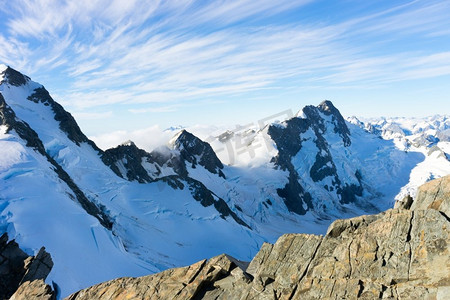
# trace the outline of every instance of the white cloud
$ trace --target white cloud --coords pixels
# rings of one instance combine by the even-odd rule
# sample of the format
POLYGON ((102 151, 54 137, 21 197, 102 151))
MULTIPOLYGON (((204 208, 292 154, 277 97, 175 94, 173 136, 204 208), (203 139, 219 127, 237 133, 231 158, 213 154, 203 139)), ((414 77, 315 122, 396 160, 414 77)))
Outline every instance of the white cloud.
POLYGON ((108 111, 106 112, 74 112, 72 113, 74 117, 78 120, 97 120, 101 119, 110 118, 113 116, 113 112, 112 111, 108 111))
POLYGON ((89 138, 93 140, 101 149, 105 150, 110 148, 115 147, 128 140, 132 140, 138 147, 145 150, 149 152, 158 147, 167 144, 171 138, 175 135, 175 131, 161 129, 159 126, 156 125, 151 127, 143 129, 133 131, 129 131, 123 130, 111 132, 96 136, 90 136, 89 138))

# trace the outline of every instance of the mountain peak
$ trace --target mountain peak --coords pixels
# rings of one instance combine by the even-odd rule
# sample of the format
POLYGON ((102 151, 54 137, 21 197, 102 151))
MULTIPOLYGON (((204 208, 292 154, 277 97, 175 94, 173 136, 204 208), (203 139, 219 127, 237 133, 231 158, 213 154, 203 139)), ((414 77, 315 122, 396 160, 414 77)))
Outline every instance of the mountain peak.
POLYGON ((12 68, 8 66, 7 65, 5 69, 5 65, 0 65, 0 75, 2 75, 3 79, 2 81, 14 86, 21 86, 27 84, 31 79, 27 76, 26 76, 12 68))
POLYGON ((333 103, 329 100, 323 100, 318 106, 319 109, 323 111, 327 111, 331 112, 335 110, 337 110, 333 103))
POLYGON ((121 142, 121 146, 137 147, 133 141, 129 140, 126 141, 122 143, 121 142))
POLYGON ((178 141, 195 140, 196 138, 195 136, 186 130, 185 129, 181 129, 177 134, 176 133, 170 141, 169 144, 175 148, 178 141))
POLYGON ((221 170, 223 169, 223 165, 216 155, 209 143, 203 141, 191 133, 184 129, 183 129, 173 137, 170 143, 171 148, 179 151, 182 158, 187 162, 191 163, 193 169, 198 164, 202 166, 206 169, 212 173, 217 174, 222 177, 226 177, 221 170))
POLYGON ((334 124, 334 132, 339 134, 342 138, 344 143, 344 146, 349 146, 351 143, 350 136, 349 138, 350 132, 343 117, 338 109, 334 106, 332 102, 328 100, 324 100, 324 101, 320 103, 317 107, 321 112, 327 116, 331 116, 332 117, 332 121, 334 124))

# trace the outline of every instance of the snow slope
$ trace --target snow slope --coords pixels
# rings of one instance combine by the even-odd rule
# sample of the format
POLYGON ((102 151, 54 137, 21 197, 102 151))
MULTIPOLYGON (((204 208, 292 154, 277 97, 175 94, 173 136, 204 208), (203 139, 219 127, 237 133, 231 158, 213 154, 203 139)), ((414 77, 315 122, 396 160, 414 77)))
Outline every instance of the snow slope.
POLYGON ((385 140, 392 141, 399 150, 423 156, 424 159, 414 164, 412 170, 402 175, 408 178, 408 182, 402 187, 400 192, 394 198, 399 201, 409 194, 415 198, 418 187, 427 181, 450 174, 450 116, 445 116, 437 115, 423 118, 405 118, 401 117, 395 118, 363 119, 360 120, 355 117, 349 118, 348 121, 365 130, 371 132, 385 140))

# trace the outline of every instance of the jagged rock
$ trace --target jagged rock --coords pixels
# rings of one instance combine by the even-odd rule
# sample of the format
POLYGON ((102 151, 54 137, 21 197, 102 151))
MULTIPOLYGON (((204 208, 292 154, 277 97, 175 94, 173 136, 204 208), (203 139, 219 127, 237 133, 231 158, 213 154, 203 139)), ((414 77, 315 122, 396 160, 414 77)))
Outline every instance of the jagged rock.
POLYGON ((53 266, 53 262, 49 253, 45 251, 45 247, 42 247, 36 256, 28 261, 25 265, 26 272, 23 279, 22 278, 22 283, 28 281, 38 280, 40 279, 44 280, 50 272, 53 266))
POLYGON ((22 251, 14 240, 8 242, 8 236, 5 232, 0 238, 0 299, 6 299, 10 297, 18 287, 26 271, 24 267, 24 261, 29 257, 26 253, 22 251))
POLYGON ((450 176, 427 183, 421 187, 417 199, 413 202, 410 210, 403 208, 392 209, 380 214, 335 221, 329 228, 325 236, 301 234, 285 234, 273 245, 265 243, 248 266, 225 255, 201 261, 191 266, 170 270, 154 275, 138 278, 124 278, 106 282, 71 295, 68 299, 171 299, 438 299, 447 299, 450 294, 450 249, 448 243, 450 239, 449 198, 450 176))
POLYGON ((23 300, 27 299, 40 300, 52 300, 56 299, 55 295, 51 287, 45 283, 41 278, 40 280, 28 281, 24 282, 11 297, 10 300, 23 300))
POLYGON ((417 200, 412 203, 411 210, 418 210, 433 209, 438 210, 442 212, 448 216, 450 216, 450 201, 446 200, 450 198, 450 176, 445 177, 433 180, 423 185, 419 188, 417 196, 417 200))
POLYGON ((342 204, 357 203, 357 196, 362 196, 363 190, 361 179, 361 174, 359 170, 355 170, 354 180, 340 178, 330 150, 331 147, 324 136, 325 133, 338 135, 342 141, 342 146, 347 147, 351 146, 350 132, 343 117, 330 101, 326 100, 317 106, 305 106, 301 112, 302 117, 297 117, 286 121, 281 124, 273 124, 269 126, 268 133, 276 145, 278 153, 271 161, 278 167, 289 172, 288 182, 285 187, 277 190, 278 195, 283 198, 287 208, 292 212, 303 215, 309 210, 314 210, 314 201, 312 201, 312 196, 303 185, 302 176, 297 171, 298 166, 294 166, 292 160, 300 151, 304 147, 304 143, 310 141, 314 142, 318 150, 315 154, 315 160, 309 170, 309 174, 312 180, 317 183, 322 181, 329 176, 332 182, 331 186, 323 186, 329 192, 335 190, 339 199, 342 204))
POLYGON ((66 300, 85 299, 168 299, 194 299, 201 297, 205 290, 210 289, 213 283, 219 281, 229 275, 237 268, 245 267, 245 264, 226 255, 221 255, 208 260, 203 260, 188 267, 172 269, 154 275, 137 278, 121 278, 97 285, 70 295, 66 300))
POLYGON ((171 142, 172 148, 178 150, 180 153, 180 155, 186 163, 190 163, 193 169, 198 165, 203 166, 205 169, 214 174, 217 174, 225 179, 225 174, 222 172, 223 166, 222 162, 218 158, 209 143, 203 141, 187 131, 183 129, 182 131, 175 136, 171 142))
POLYGON ((230 216, 240 225, 250 228, 236 213, 231 210, 226 202, 211 191, 201 182, 190 177, 187 170, 186 165, 191 164, 193 167, 198 164, 203 166, 209 171, 223 177, 225 176, 222 172, 223 165, 217 157, 209 144, 202 141, 187 131, 183 130, 175 136, 172 145, 174 149, 164 148, 156 149, 150 153, 138 148, 133 142, 129 141, 115 148, 109 149, 102 155, 103 162, 107 165, 120 177, 130 180, 135 180, 141 183, 157 181, 161 181, 166 183, 174 189, 183 189, 187 186, 195 200, 199 202, 205 207, 213 205, 223 218, 230 216), (163 168, 170 168, 178 175, 170 175, 162 176, 163 168))
POLYGON ((103 162, 107 165, 119 176, 131 181, 135 180, 141 183, 150 182, 153 180, 148 173, 146 169, 142 166, 143 159, 145 159, 150 155, 145 151, 138 148, 133 142, 129 142, 107 150, 102 154, 102 158, 103 162), (120 171, 123 170, 123 173, 120 171))
MULTIPOLYGON (((0 299, 8 299, 16 291, 16 295, 14 299, 36 299, 27 295, 45 295, 40 292, 44 290, 40 283, 44 284, 43 280, 45 280, 53 266, 53 262, 49 253, 45 252, 45 248, 41 248, 37 255, 33 257, 29 256, 19 248, 18 244, 14 240, 8 241, 8 236, 5 232, 0 238, 0 299)), ((51 290, 45 289, 49 295, 52 295, 51 290)), ((50 298, 36 298, 39 299, 52 299, 50 298)))
POLYGON ((8 66, 0 75, 4 75, 4 78, 2 82, 0 82, 1 83, 6 82, 11 85, 16 86, 20 86, 24 85, 31 80, 30 79, 29 77, 24 75, 19 72, 8 66))
POLYGON ((327 116, 331 116, 333 124, 334 124, 334 132, 339 134, 343 140, 344 144, 344 146, 348 146, 351 144, 350 133, 350 132, 345 122, 345 120, 337 108, 333 105, 331 101, 327 100, 324 101, 318 105, 318 109, 327 116))
POLYGON ((396 202, 394 206, 394 208, 398 208, 409 209, 411 208, 413 202, 413 198, 409 195, 407 195, 401 200, 396 202))

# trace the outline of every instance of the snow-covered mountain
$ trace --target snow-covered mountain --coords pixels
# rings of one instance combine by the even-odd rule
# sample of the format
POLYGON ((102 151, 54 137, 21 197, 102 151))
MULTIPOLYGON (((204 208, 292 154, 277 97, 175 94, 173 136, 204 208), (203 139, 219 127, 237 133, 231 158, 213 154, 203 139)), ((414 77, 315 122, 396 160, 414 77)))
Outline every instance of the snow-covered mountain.
MULTIPOLYGON (((206 143, 181 127, 168 145, 146 152, 130 141, 106 151, 100 149, 82 133, 73 117, 54 101, 44 87, 22 74, 6 66, 0 66, 0 234, 6 232, 32 255, 44 245, 56 264, 47 280, 58 286, 62 296, 96 283, 122 276, 138 276, 176 266, 186 265, 224 252, 243 260, 250 260, 264 241, 274 242, 281 234, 288 232, 323 233, 334 219, 381 211, 393 205, 393 198, 410 183, 410 174, 433 156, 410 144, 407 151, 399 147, 397 140, 379 138, 382 129, 371 123, 374 130, 368 130, 365 124, 355 119, 347 122, 329 100, 317 106, 307 106, 291 119, 239 133, 227 131, 206 143), (219 147, 239 146, 238 151, 251 154, 244 164, 224 165, 217 155, 219 147)), ((426 164, 437 177, 448 171, 440 165, 426 164)), ((449 148, 442 147, 445 158, 449 148)))
POLYGON ((415 196, 418 187, 427 181, 450 174, 450 116, 445 116, 437 115, 423 118, 399 118, 359 119, 355 117, 348 118, 349 122, 358 126, 386 140, 392 140, 398 149, 408 152, 415 153, 420 153, 424 156, 424 160, 416 165, 410 172, 408 184, 402 187, 401 192, 395 197, 398 201, 408 194, 415 196))
POLYGON ((235 215, 224 201, 205 189, 201 183, 187 177, 168 175, 147 184, 141 184, 136 180, 124 179, 116 175, 117 170, 104 163, 115 157, 109 152, 103 152, 84 136, 72 116, 53 101, 44 87, 12 69, 2 66, 0 75, 0 232, 6 232, 32 255, 43 245, 52 256, 55 265, 48 279, 59 285, 63 296, 89 285, 122 276, 138 276, 175 266, 185 265, 216 253, 228 252, 241 257, 250 258, 265 239, 250 229, 235 215))

